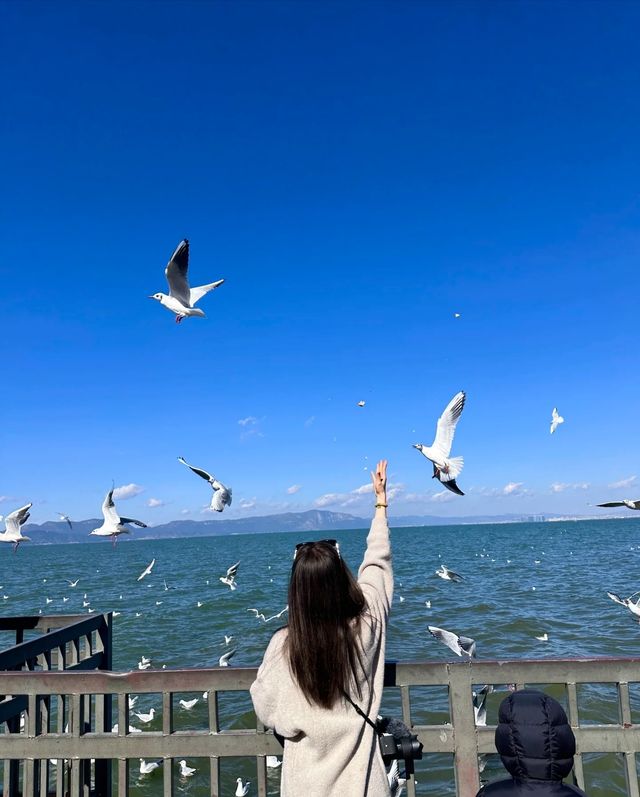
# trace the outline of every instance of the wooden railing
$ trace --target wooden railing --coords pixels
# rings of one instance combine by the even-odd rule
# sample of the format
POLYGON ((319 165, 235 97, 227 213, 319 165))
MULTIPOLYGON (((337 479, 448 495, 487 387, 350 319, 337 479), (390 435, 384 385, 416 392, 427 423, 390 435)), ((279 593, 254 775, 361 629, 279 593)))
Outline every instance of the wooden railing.
MULTIPOLYGON (((257 796, 267 797, 266 756, 283 752, 271 732, 259 726, 242 730, 223 730, 220 719, 220 696, 226 693, 246 693, 255 677, 256 668, 152 670, 117 673, 98 670, 84 671, 80 665, 97 654, 84 654, 59 671, 0 672, 0 694, 12 696, 0 702, 0 722, 13 722, 13 732, 0 734, 0 756, 15 765, 5 769, 4 797, 58 795, 112 797, 111 760, 118 761, 112 791, 120 797, 129 795, 129 763, 135 759, 164 759, 162 796, 173 797, 176 788, 173 761, 182 758, 205 758, 209 760, 209 795, 221 795, 221 761, 227 757, 252 757, 257 763, 257 796), (129 695, 162 694, 161 730, 129 733, 129 695), (196 730, 180 730, 174 721, 176 695, 207 691, 208 699, 206 726, 196 730), (59 761, 53 793, 48 790, 49 760, 59 761), (49 728, 54 700, 61 701, 55 731, 49 728), (27 717, 22 734, 15 726, 15 706, 27 717), (109 713, 112 700, 116 703, 117 732, 112 731, 109 713)), ((640 725, 633 725, 629 684, 640 683, 640 659, 594 659, 483 661, 446 663, 387 663, 385 687, 399 687, 401 711, 406 724, 412 725, 427 752, 452 755, 458 797, 474 797, 479 787, 478 754, 494 753, 494 727, 476 727, 471 690, 481 684, 563 685, 570 721, 576 736, 578 752, 574 768, 577 785, 584 787, 582 755, 595 752, 620 754, 624 759, 628 797, 640 797, 635 755, 640 751, 640 725), (615 684, 618 704, 618 722, 585 725, 579 713, 578 689, 581 684, 615 684), (412 689, 425 686, 442 687, 448 691, 448 719, 439 724, 421 725, 412 723, 412 689)), ((415 797, 415 785, 411 781, 407 787, 408 797, 415 797)))

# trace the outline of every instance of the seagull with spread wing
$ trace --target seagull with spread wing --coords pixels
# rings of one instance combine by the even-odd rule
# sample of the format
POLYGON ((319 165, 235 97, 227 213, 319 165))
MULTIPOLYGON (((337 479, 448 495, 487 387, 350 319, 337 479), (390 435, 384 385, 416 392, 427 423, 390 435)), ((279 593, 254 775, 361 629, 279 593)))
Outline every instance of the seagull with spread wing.
POLYGON ((552 419, 550 425, 550 434, 553 434, 559 425, 563 423, 565 419, 561 416, 560 416, 556 407, 552 408, 552 419))
POLYGON ((465 579, 464 577, 454 571, 451 570, 444 565, 440 565, 440 567, 435 571, 435 575, 436 575, 443 579, 455 582, 459 582, 465 579))
MULTIPOLYGON (((240 561, 239 561, 228 568, 224 577, 220 577, 219 580, 224 584, 230 587, 232 591, 236 590, 237 586, 235 580, 240 561)), ((258 611, 256 610, 248 610, 251 611, 258 611)))
POLYGON ((435 440, 431 446, 426 446, 420 443, 412 445, 433 463, 433 478, 437 478, 447 489, 459 495, 464 495, 456 483, 456 477, 461 473, 464 463, 463 457, 450 457, 450 453, 456 426, 460 417, 465 404, 466 396, 464 392, 460 391, 452 399, 438 420, 435 440))
POLYGON ((140 581, 150 574, 154 566, 156 561, 154 557, 149 565, 143 570, 139 576, 138 575, 137 581, 140 581))
POLYGON ((203 469, 193 466, 186 462, 183 457, 178 457, 179 461, 190 469, 194 473, 210 483, 213 491, 213 495, 211 499, 210 509, 217 512, 222 512, 226 506, 231 506, 232 500, 232 489, 227 487, 214 477, 203 469))
POLYGON ((104 519, 102 526, 91 531, 88 535, 93 536, 111 537, 114 548, 116 543, 118 535, 130 533, 130 529, 126 527, 126 524, 133 524, 143 528, 147 528, 147 524, 135 519, 122 517, 119 516, 115 508, 113 497, 114 487, 107 494, 102 505, 102 511, 104 519))
POLYGON ((21 526, 25 524, 30 515, 29 510, 33 503, 29 503, 5 516, 5 531, 0 534, 0 542, 4 542, 12 544, 14 554, 21 542, 31 540, 28 536, 22 534, 21 530, 21 526))
POLYGON ((613 507, 626 507, 632 510, 640 510, 640 499, 636 500, 622 499, 624 500, 608 502, 596 505, 599 507, 604 507, 608 508, 613 507))
POLYGON ((464 636, 460 636, 447 630, 432 626, 428 626, 428 630, 433 636, 444 644, 458 656, 466 656, 470 658, 475 658, 476 654, 476 644, 475 640, 464 636))
POLYGON ((186 316, 195 316, 204 317, 205 313, 194 305, 205 295, 223 284, 224 279, 194 288, 190 288, 188 279, 189 242, 186 238, 178 245, 165 269, 165 273, 169 287, 169 295, 159 292, 150 296, 176 315, 176 323, 180 323, 186 316))
POLYGON ((73 529, 72 521, 71 520, 68 515, 65 514, 61 512, 58 512, 61 521, 65 521, 68 525, 71 530, 73 529))

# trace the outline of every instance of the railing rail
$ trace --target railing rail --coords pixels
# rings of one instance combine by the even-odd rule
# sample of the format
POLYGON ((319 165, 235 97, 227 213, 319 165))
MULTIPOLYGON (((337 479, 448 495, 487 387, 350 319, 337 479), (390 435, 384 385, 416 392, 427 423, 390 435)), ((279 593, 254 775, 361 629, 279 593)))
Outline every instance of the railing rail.
MULTIPOLYGON (((3 797, 48 795, 51 769, 50 757, 13 756, 12 750, 15 740, 37 734, 41 739, 51 735, 54 722, 57 734, 63 734, 70 714, 72 701, 66 693, 47 693, 37 696, 30 688, 30 676, 53 670, 63 671, 72 677, 76 672, 100 669, 110 670, 112 665, 112 618, 110 614, 11 617, 0 619, 0 631, 15 631, 15 644, 0 651, 0 671, 11 672, 13 678, 0 688, 0 723, 6 723, 6 733, 0 736, 0 758, 4 759, 3 772, 3 797), (25 641, 24 636, 27 630, 42 632, 40 636, 25 641), (20 723, 24 712, 26 735, 20 732, 20 723), (21 781, 19 768, 21 759, 23 763, 23 776, 21 781)), ((74 712, 76 718, 82 716, 83 725, 90 727, 92 723, 103 733, 111 729, 111 700, 105 695, 97 695, 91 700, 82 699, 82 713, 74 712)), ((111 787, 111 761, 96 762, 94 779, 110 797, 111 787)), ((87 767, 77 760, 71 765, 68 779, 72 782, 81 780, 88 790, 90 786, 90 775, 87 767)), ((65 775, 61 766, 55 773, 55 794, 60 795, 66 792, 65 775)))
MULTIPOLYGON (((89 766, 90 759, 118 759, 117 797, 127 797, 129 790, 129 760, 141 758, 161 758, 170 764, 172 759, 201 757, 209 759, 211 795, 220 795, 220 761, 226 757, 248 756, 257 759, 258 797, 267 797, 266 755, 282 752, 274 736, 259 725, 255 730, 220 730, 219 696, 226 692, 246 692, 255 678, 256 668, 157 670, 125 672, 0 672, 0 693, 27 697, 25 733, 0 735, 3 758, 23 761, 29 797, 47 794, 36 790, 32 762, 54 758, 72 761, 71 797, 111 794, 89 766), (174 722, 174 696, 178 693, 208 691, 208 725, 204 730, 177 731, 174 722), (162 693, 162 731, 129 733, 129 694, 162 693), (71 696, 69 732, 44 732, 38 707, 55 695, 71 696), (117 733, 104 723, 102 731, 86 719, 86 705, 95 695, 112 695, 117 702, 117 733)), ((581 659, 491 661, 443 663, 388 663, 384 686, 399 687, 404 722, 412 724, 411 688, 423 686, 440 686, 449 689, 449 722, 435 725, 413 725, 427 753, 453 754, 458 797, 474 797, 479 787, 478 754, 495 752, 492 727, 475 727, 471 689, 480 684, 563 684, 566 689, 568 712, 577 740, 575 773, 578 785, 584 787, 582 754, 593 752, 618 753, 624 757, 628 797, 640 797, 635 756, 640 750, 640 727, 632 724, 629 683, 640 683, 640 659, 591 658, 581 659), (615 684, 619 703, 619 723, 603 725, 580 725, 577 692, 579 684, 615 684)), ((163 797, 174 795, 173 766, 164 766, 163 797)), ((408 783, 408 797, 415 797, 415 785, 408 783)))

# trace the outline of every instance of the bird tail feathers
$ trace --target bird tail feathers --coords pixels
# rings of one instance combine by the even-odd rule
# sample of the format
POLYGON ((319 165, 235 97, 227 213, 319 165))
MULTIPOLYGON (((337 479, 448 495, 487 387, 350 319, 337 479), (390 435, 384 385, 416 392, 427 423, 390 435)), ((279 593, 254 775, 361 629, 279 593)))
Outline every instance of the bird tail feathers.
POLYGON ((448 472, 441 471, 439 477, 441 482, 449 481, 456 479, 463 469, 464 463, 463 457, 455 457, 447 460, 448 472))

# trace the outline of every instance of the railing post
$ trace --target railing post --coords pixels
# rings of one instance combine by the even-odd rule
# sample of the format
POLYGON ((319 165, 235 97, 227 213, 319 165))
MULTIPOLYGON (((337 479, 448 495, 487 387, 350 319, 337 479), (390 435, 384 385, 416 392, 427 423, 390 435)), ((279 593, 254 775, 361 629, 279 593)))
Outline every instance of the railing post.
POLYGON ((457 792, 458 797, 475 797, 480 787, 478 768, 478 750, 472 698, 472 670, 470 664, 458 665, 447 665, 449 681, 449 695, 451 718, 455 741, 454 763, 457 792))

